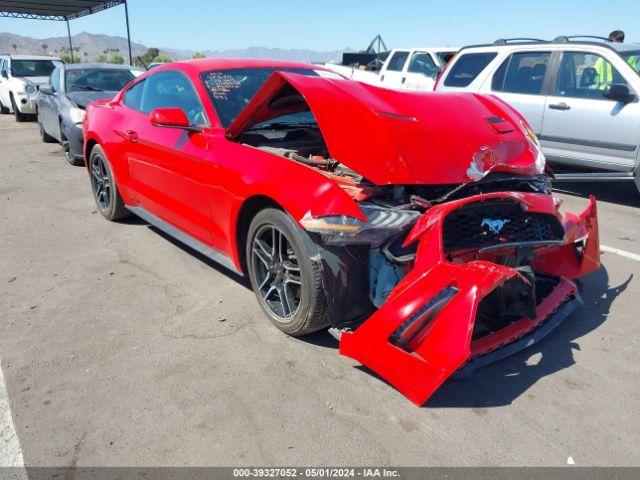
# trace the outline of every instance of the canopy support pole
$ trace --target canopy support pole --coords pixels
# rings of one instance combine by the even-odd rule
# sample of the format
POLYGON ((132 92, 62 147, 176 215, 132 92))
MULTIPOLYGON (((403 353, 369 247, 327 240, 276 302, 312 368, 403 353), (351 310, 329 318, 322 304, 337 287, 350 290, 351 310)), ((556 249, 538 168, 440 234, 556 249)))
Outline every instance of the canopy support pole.
POLYGON ((65 18, 66 22, 68 36, 69 50, 69 51, 71 62, 72 63, 74 63, 73 49, 70 28, 69 20, 65 18))
POLYGON ((131 41, 130 32, 128 8, 128 6, 127 1, 125 0, 124 4, 125 8, 126 25, 127 33, 128 47, 129 61, 129 65, 133 66, 132 55, 131 41))

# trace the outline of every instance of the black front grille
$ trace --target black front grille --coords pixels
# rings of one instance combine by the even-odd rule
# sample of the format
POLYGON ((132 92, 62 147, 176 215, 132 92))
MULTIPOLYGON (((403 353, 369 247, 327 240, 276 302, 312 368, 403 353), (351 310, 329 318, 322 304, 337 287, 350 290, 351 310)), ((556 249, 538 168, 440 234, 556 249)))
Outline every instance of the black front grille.
POLYGON ((525 212, 519 202, 502 200, 479 202, 473 203, 451 212, 446 218, 443 225, 444 247, 446 252, 467 249, 479 249, 507 243, 520 242, 547 241, 558 241, 563 239, 564 231, 560 221, 553 215, 525 212))

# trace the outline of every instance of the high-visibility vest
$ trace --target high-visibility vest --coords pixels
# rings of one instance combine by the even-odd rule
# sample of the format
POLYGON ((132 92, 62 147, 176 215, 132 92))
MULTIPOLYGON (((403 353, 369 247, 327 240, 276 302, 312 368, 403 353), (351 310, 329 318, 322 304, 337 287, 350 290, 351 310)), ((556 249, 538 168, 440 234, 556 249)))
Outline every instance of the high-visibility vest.
POLYGON ((637 72, 640 73, 640 55, 632 55, 627 59, 627 63, 637 72))
POLYGON ((604 90, 605 87, 613 83, 613 68, 611 64, 602 58, 598 58, 594 66, 598 74, 599 84, 599 89, 604 90))

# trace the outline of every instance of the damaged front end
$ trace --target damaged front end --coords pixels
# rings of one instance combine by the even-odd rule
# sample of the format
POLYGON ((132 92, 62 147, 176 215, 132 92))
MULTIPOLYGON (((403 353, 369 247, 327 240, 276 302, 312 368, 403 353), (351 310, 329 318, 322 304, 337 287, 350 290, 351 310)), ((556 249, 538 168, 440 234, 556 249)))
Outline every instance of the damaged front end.
POLYGON ((543 337, 581 303, 574 279, 599 268, 599 241, 595 198, 580 215, 559 213, 560 201, 554 200, 539 143, 523 117, 496 100, 479 95, 411 94, 379 89, 354 82, 275 72, 227 131, 229 139, 305 165, 339 185, 359 207, 360 216, 345 215, 340 209, 325 209, 321 216, 310 212, 297 220, 310 235, 318 251, 310 258, 321 266, 323 285, 332 330, 340 337, 340 353, 358 361, 381 376, 419 406, 449 377, 467 375, 479 367, 523 349, 543 337), (292 112, 306 114, 306 123, 290 124, 292 112), (464 131, 464 142, 454 133, 464 131))
POLYGON ((339 217, 320 219, 303 218, 302 225, 322 238, 321 258, 324 263, 327 298, 333 299, 331 317, 340 331, 340 353, 356 360, 376 372, 416 404, 422 405, 445 380, 452 376, 469 376, 475 369, 524 349, 544 337, 582 303, 574 279, 599 268, 599 242, 595 199, 580 215, 560 215, 558 202, 546 192, 523 191, 481 193, 433 205, 424 199, 413 197, 411 205, 387 207, 384 215, 370 206, 364 208, 368 221, 339 217))

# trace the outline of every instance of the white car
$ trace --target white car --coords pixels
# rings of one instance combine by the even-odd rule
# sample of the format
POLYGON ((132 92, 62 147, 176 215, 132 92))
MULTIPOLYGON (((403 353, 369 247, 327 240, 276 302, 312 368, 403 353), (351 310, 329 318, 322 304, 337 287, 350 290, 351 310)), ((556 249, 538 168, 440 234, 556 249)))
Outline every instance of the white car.
POLYGON ((455 56, 457 49, 449 47, 430 47, 426 48, 398 49, 392 50, 379 72, 361 70, 353 67, 326 63, 325 67, 353 80, 387 88, 401 90, 407 89, 432 91, 437 77, 449 61, 455 56))
POLYGON ((525 39, 499 40, 493 44, 463 48, 442 74, 435 88, 438 92, 470 92, 495 95, 508 103, 524 116, 541 142, 547 160, 553 165, 573 173, 555 175, 558 180, 571 181, 635 181, 640 190, 640 44, 611 43, 599 37, 559 37, 553 41, 525 39))
POLYGON ((16 121, 24 121, 36 113, 36 98, 39 87, 48 83, 50 76, 56 65, 62 61, 58 58, 46 56, 12 55, 0 56, 0 113, 6 114, 11 112, 15 115, 16 121))

